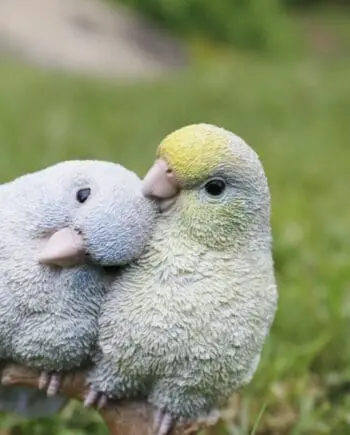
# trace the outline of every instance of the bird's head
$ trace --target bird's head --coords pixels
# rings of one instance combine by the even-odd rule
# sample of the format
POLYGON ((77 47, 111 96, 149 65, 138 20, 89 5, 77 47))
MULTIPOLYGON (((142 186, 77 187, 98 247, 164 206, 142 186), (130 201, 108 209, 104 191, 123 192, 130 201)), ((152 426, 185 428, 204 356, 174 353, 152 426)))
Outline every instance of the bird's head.
POLYGON ((257 155, 240 137, 228 131, 213 125, 205 124, 188 125, 168 135, 159 145, 155 162, 143 180, 143 192, 147 196, 156 198, 166 213, 178 212, 183 228, 191 237, 204 244, 213 248, 222 249, 242 243, 258 234, 269 236, 270 228, 269 216, 270 210, 270 195, 264 171, 257 155))
POLYGON ((145 247, 150 237, 156 213, 155 204, 143 196, 141 190, 141 180, 132 172, 120 165, 107 162, 95 161, 72 161, 59 164, 44 171, 46 183, 40 183, 42 190, 40 197, 40 211, 35 230, 36 235, 42 235, 45 243, 39 257, 41 263, 63 266, 68 266, 87 261, 99 264, 103 266, 119 266, 125 264, 138 257, 145 247))

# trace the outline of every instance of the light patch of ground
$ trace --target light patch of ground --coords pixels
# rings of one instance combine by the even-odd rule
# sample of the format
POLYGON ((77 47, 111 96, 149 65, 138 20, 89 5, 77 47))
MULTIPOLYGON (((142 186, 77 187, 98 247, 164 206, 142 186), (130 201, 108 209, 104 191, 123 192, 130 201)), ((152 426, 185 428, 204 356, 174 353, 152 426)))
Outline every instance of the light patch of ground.
POLYGON ((13 54, 48 67, 102 75, 109 75, 127 78, 151 77, 185 65, 186 57, 183 49, 179 42, 153 27, 147 22, 122 8, 116 9, 99 0, 0 0, 0 50, 13 54))

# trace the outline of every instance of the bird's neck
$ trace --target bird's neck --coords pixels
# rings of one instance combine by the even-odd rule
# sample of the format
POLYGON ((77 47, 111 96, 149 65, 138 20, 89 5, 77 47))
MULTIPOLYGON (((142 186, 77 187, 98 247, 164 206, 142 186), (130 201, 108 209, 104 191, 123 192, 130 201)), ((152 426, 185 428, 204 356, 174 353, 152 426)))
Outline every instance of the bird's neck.
MULTIPOLYGON (((191 237, 185 232, 181 221, 176 213, 170 213, 159 216, 151 242, 137 264, 147 268, 151 265, 152 273, 158 274, 158 279, 186 280, 190 281, 200 279, 206 276, 220 275, 228 277, 232 274, 236 279, 240 269, 246 274, 247 268, 254 267, 259 268, 259 263, 264 270, 266 258, 270 258, 270 250, 268 245, 265 249, 261 249, 260 242, 256 239, 246 243, 240 240, 234 245, 227 247, 219 247, 215 249, 191 237)), ((271 268, 270 264, 265 267, 271 268)))

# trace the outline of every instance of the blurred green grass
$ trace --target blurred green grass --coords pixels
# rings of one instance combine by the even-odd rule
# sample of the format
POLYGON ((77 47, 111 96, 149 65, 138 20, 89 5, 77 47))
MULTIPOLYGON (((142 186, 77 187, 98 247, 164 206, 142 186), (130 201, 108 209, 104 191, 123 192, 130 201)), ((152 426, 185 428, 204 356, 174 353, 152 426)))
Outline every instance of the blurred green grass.
MULTIPOLYGON (((272 193, 274 252, 280 295, 278 314, 258 372, 252 383, 232 404, 226 415, 226 428, 216 428, 211 434, 249 434, 261 410, 265 406, 255 434, 347 434, 350 420, 350 400, 346 393, 349 378, 350 347, 348 337, 350 325, 350 275, 349 260, 350 230, 349 176, 350 168, 350 58, 345 56, 328 57, 310 56, 296 60, 278 60, 256 55, 231 52, 211 62, 200 62, 188 71, 152 83, 131 85, 72 77, 40 71, 3 61, 0 67, 0 181, 4 182, 25 172, 36 170, 64 159, 93 158, 118 161, 143 175, 152 161, 157 144, 165 134, 186 124, 197 122, 210 122, 232 130, 246 139, 260 154, 269 179, 272 193)), ((107 433, 96 414, 83 410, 79 405, 71 404, 59 417, 38 422, 22 422, 11 416, 1 416, 0 427, 17 435, 68 435, 88 433, 100 435, 107 433)))

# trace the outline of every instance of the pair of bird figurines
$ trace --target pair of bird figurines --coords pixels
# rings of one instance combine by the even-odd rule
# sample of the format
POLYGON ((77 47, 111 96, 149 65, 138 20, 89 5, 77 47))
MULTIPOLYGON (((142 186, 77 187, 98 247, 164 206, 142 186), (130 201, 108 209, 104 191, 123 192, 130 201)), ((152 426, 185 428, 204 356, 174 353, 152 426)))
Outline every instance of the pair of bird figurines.
MULTIPOLYGON (((51 398, 38 395, 41 414, 61 405, 59 397, 53 396, 59 391, 61 376, 82 367, 89 368, 86 406, 97 404, 101 407, 110 399, 115 400, 145 397, 156 411, 154 434, 166 435, 177 420, 194 421, 211 414, 225 404, 232 394, 250 381, 258 365, 264 342, 274 319, 277 303, 277 295, 271 251, 270 198, 267 180, 257 155, 242 139, 232 133, 213 125, 199 124, 185 127, 167 136, 159 146, 155 163, 142 181, 137 176, 120 165, 97 161, 76 161, 64 162, 0 186, 0 360, 23 364, 41 371, 39 385, 51 398)), ((12 409, 32 416, 38 411, 37 390, 31 394, 23 389, 20 401, 11 400, 12 409)), ((0 402, 4 405, 11 392, 11 388, 2 388, 0 402)))

